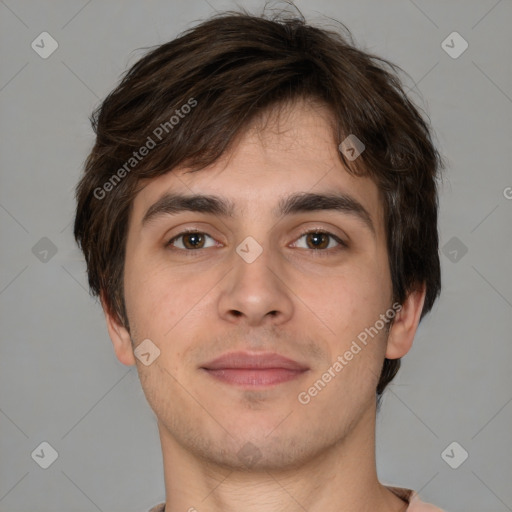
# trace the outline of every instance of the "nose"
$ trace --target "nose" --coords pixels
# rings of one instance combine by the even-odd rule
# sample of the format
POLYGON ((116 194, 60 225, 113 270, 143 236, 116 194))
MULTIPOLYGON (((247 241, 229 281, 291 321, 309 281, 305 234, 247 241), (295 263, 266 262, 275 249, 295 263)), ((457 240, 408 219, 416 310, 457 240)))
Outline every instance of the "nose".
POLYGON ((287 278, 284 267, 278 260, 277 256, 264 246, 263 251, 254 261, 246 260, 237 253, 233 253, 233 271, 228 273, 222 283, 222 287, 218 302, 219 314, 223 319, 232 323, 243 324, 249 326, 270 325, 275 326, 285 323, 292 317, 294 304, 292 299, 293 294, 287 283, 287 278))

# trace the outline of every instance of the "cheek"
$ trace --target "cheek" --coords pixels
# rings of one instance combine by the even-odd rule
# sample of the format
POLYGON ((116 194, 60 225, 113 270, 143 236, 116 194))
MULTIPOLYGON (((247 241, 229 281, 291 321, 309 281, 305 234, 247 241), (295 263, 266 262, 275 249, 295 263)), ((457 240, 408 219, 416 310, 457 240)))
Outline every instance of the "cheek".
MULTIPOLYGON (((354 401, 354 407, 361 396, 366 396, 369 400, 373 399, 386 348, 387 333, 380 321, 380 315, 385 313, 389 305, 386 290, 388 285, 377 272, 369 273, 366 267, 366 271, 350 272, 332 279, 325 280, 323 289, 318 289, 311 296, 311 310, 317 309, 323 313, 318 315, 330 327, 328 333, 325 337, 324 348, 331 362, 338 361, 337 367, 330 370, 336 375, 328 392, 318 402, 318 406, 329 408, 329 400, 348 402, 354 401)), ((317 378, 329 380, 330 375, 325 373, 329 368, 319 368, 317 378)))
POLYGON ((328 277, 317 278, 313 281, 303 279, 297 294, 314 314, 320 320, 325 324, 340 343, 357 335, 360 331, 374 323, 390 304, 389 284, 380 270, 353 266, 345 271, 333 274, 328 277))
POLYGON ((139 327, 139 332, 143 329, 144 336, 152 338, 160 338, 171 330, 174 324, 178 323, 180 316, 186 315, 185 309, 189 300, 188 295, 184 297, 180 288, 173 283, 157 277, 147 276, 145 280, 132 281, 126 290, 126 298, 127 314, 139 327))
POLYGON ((171 368, 192 343, 192 334, 202 327, 208 330, 205 319, 211 317, 212 306, 207 296, 218 280, 218 276, 203 274, 193 277, 179 269, 171 269, 165 264, 157 263, 138 267, 133 264, 128 267, 129 271, 125 276, 126 288, 126 302, 128 317, 137 327, 138 341, 148 337, 160 348, 163 361, 171 368))
POLYGON ((124 292, 126 308, 130 324, 136 325, 139 336, 147 337, 153 339, 162 328, 158 326, 173 308, 171 301, 176 294, 172 283, 168 282, 169 278, 163 274, 162 269, 155 265, 142 264, 143 257, 132 254, 131 260, 126 260, 124 278, 124 292))
POLYGON ((128 310, 129 306, 133 313, 144 315, 156 313, 173 295, 174 282, 173 276, 178 276, 177 272, 169 272, 169 267, 164 258, 161 257, 161 248, 155 247, 156 242, 149 242, 143 239, 138 243, 129 239, 127 244, 124 277, 125 294, 128 310))

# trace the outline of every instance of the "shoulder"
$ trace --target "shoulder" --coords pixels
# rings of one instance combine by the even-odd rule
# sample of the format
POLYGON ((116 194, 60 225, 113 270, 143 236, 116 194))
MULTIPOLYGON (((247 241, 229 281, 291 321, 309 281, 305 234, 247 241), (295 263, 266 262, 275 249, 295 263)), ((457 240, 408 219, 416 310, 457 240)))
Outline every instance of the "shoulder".
POLYGON ((389 490, 399 497, 408 504, 406 512, 444 512, 443 510, 431 504, 422 501, 419 497, 418 493, 413 490, 399 487, 390 486, 386 486, 389 490))
POLYGON ((441 509, 431 504, 421 501, 418 495, 415 491, 412 491, 409 503, 409 507, 407 508, 407 512, 444 512, 441 509))
POLYGON ((165 503, 160 503, 160 504, 153 506, 150 510, 149 508, 148 512, 164 512, 165 510, 165 503))

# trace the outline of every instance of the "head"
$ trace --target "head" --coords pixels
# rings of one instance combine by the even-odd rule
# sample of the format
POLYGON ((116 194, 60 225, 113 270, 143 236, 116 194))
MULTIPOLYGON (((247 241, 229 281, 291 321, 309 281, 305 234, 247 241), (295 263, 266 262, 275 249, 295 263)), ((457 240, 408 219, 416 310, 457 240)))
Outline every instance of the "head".
MULTIPOLYGON (((86 258, 90 289, 100 296, 118 358, 127 364, 134 364, 132 349, 149 337, 162 354, 150 367, 138 366, 147 399, 169 428, 185 442, 187 428, 176 412, 190 401, 190 395, 215 407, 208 378, 198 371, 211 359, 231 349, 271 350, 299 360, 308 368, 299 388, 296 380, 275 389, 292 391, 295 406, 315 410, 318 417, 332 406, 337 397, 353 405, 354 414, 341 420, 331 417, 337 436, 356 422, 370 402, 381 395, 400 367, 400 359, 409 349, 418 323, 430 310, 440 291, 437 220, 437 179, 442 163, 424 115, 406 96, 395 65, 357 48, 347 32, 318 29, 295 17, 262 18, 243 13, 228 13, 216 16, 146 54, 128 72, 91 117, 96 139, 77 190, 77 209, 74 234, 86 258), (297 392, 311 387, 360 336, 390 310, 394 311, 354 358, 309 405, 297 403, 297 392), (171 201, 169 195, 222 197, 233 206, 231 215, 221 214, 221 205, 208 199, 171 201), (173 406, 157 395, 163 382, 175 392, 173 406), (244 261, 237 247, 248 238, 254 259, 244 261), (346 150, 346 141, 361 141, 365 149, 356 157, 346 150), (334 234, 334 238, 302 234, 304 227, 334 234), (177 239, 181 226, 203 234, 177 239), (329 256, 318 255, 325 242, 329 256)), ((278 395, 246 391, 242 399, 249 416, 241 419, 240 429, 257 422, 253 416, 280 400, 278 395)), ((278 421, 283 403, 263 420, 269 431, 278 421)), ((321 421, 312 424, 310 434, 322 432, 321 421)), ((240 397, 229 388, 227 395, 235 404, 240 397)), ((191 406, 191 418, 205 413, 191 406)))

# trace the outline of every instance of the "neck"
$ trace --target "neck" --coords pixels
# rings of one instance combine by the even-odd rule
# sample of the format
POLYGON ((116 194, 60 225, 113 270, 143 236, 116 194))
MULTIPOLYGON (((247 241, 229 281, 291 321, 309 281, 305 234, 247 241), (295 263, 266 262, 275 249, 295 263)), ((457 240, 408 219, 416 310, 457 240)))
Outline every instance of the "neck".
POLYGON ((368 511, 391 512, 404 511, 405 503, 378 482, 375 460, 375 407, 364 414, 348 436, 332 445, 326 446, 324 450, 301 465, 252 471, 220 466, 193 453, 178 443, 165 427, 159 422, 159 428, 163 454, 166 497, 165 512, 237 512, 242 509, 247 512, 320 512, 361 512, 368 511))

